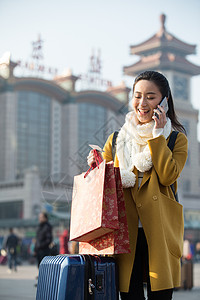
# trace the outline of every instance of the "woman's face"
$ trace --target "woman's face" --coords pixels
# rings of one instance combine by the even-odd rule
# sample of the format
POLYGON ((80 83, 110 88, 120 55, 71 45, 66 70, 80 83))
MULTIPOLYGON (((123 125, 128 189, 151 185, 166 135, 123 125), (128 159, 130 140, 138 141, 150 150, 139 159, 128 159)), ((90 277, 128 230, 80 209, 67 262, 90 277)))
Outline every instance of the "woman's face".
POLYGON ((154 110, 161 101, 162 99, 162 95, 157 86, 154 82, 147 80, 141 80, 136 83, 133 93, 134 91, 133 98, 133 108, 136 114, 138 120, 140 124, 148 123, 148 122, 152 121, 152 117, 154 112, 154 110))

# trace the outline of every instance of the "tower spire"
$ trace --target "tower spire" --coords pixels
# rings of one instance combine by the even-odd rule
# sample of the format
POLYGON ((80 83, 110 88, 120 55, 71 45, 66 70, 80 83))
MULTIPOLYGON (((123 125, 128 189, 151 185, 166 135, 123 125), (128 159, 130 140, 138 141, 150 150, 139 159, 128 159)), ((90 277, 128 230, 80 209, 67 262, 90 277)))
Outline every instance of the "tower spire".
POLYGON ((166 15, 165 14, 161 14, 160 16, 161 26, 161 30, 164 31, 166 30, 165 25, 166 19, 166 15))
POLYGON ((165 36, 166 32, 165 21, 166 23, 166 16, 165 14, 161 14, 159 18, 161 23, 161 25, 159 30, 156 35, 159 37, 161 37, 165 36))

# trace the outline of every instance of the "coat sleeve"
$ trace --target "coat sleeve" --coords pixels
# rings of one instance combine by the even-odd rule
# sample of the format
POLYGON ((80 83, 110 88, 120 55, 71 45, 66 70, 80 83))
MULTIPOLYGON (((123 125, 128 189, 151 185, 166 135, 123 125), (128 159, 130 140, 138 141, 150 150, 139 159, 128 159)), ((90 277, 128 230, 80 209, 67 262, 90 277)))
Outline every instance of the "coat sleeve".
POLYGON ((105 144, 103 150, 105 151, 102 153, 104 160, 105 158, 106 162, 109 162, 113 160, 112 153, 112 141, 114 133, 112 133, 108 138, 105 144))
POLYGON ((165 186, 168 186, 174 183, 180 175, 181 171, 182 171, 187 159, 188 147, 188 142, 187 138, 183 133, 179 133, 176 140, 173 151, 172 153, 167 145, 167 141, 163 135, 153 139, 149 139, 148 144, 150 149, 153 165, 158 175, 160 183, 165 186))

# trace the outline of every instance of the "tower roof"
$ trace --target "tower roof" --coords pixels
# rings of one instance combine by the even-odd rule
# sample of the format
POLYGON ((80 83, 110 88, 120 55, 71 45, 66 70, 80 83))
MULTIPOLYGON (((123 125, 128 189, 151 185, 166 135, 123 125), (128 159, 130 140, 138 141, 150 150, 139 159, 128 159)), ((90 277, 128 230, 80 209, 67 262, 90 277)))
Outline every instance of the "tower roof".
POLYGON ((182 41, 177 38, 173 35, 167 31, 165 25, 166 17, 163 13, 160 17, 161 22, 161 26, 158 32, 151 37, 147 40, 137 45, 130 46, 130 53, 133 55, 138 55, 142 58, 138 62, 130 66, 124 66, 124 72, 126 75, 135 76, 139 72, 149 69, 169 69, 174 70, 183 71, 191 75, 196 75, 200 74, 200 67, 188 61, 185 57, 186 55, 195 54, 196 52, 196 45, 192 45, 182 41))
POLYGON ((154 54, 150 55, 146 57, 142 57, 138 62, 132 65, 123 68, 125 74, 130 76, 134 76, 143 71, 148 70, 158 69, 161 70, 174 70, 188 74, 193 75, 199 75, 200 73, 200 67, 190 62, 186 59, 185 58, 171 53, 166 52, 162 53, 161 51, 154 54))
POLYGON ((161 25, 159 31, 150 38, 147 40, 137 45, 134 45, 130 46, 131 52, 131 54, 139 55, 143 55, 147 54, 153 49, 161 50, 166 49, 173 52, 179 51, 178 52, 184 55, 195 54, 196 52, 196 45, 192 45, 182 41, 167 31, 165 25, 166 17, 163 13, 160 17, 161 25))

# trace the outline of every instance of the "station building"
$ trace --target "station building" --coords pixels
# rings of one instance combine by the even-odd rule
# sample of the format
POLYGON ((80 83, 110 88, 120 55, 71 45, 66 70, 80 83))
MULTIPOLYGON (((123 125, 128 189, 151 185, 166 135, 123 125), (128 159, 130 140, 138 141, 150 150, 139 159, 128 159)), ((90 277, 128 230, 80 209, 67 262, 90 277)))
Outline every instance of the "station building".
POLYGON ((72 194, 73 176, 87 170, 87 156, 90 150, 89 144, 95 144, 103 147, 108 135, 120 128, 124 121, 124 116, 128 112, 129 94, 130 90, 123 82, 118 86, 114 87, 110 86, 106 91, 92 90, 93 89, 76 91, 76 82, 79 78, 70 72, 61 76, 57 76, 52 80, 47 80, 35 77, 16 77, 14 73, 17 66, 9 57, 0 64, 0 170, 0 227, 8 227, 8 224, 13 224, 14 220, 26 220, 37 219, 38 213, 41 209, 46 210, 56 218, 69 220, 72 194))
MULTIPOLYGON (((7 61, 0 61, 0 196, 0 235, 9 222, 37 219, 37 215, 41 208, 47 210, 57 219, 70 218, 70 212, 73 176, 87 170, 86 158, 90 149, 89 144, 96 144, 103 147, 108 135, 119 129, 124 122, 124 118, 129 109, 130 89, 122 82, 119 86, 111 87, 104 91, 96 89, 86 89, 78 91, 76 87, 79 77, 69 72, 52 80, 47 80, 36 77, 18 77, 14 75, 17 64, 8 57, 7 61)), ((139 57, 137 62, 123 68, 124 75, 134 77, 144 70, 156 70, 163 73, 169 80, 177 114, 181 123, 185 126, 189 142, 189 153, 187 162, 179 180, 179 198, 184 207, 185 219, 185 237, 195 241, 200 240, 200 144, 197 139, 198 111, 192 106, 191 89, 191 78, 200 74, 200 67, 190 62, 186 57, 196 53, 196 45, 189 44, 179 39, 165 29, 165 15, 161 15, 161 25, 157 33, 140 44, 130 46, 130 54, 139 57)))

